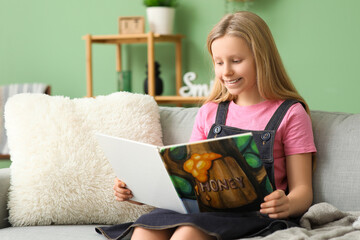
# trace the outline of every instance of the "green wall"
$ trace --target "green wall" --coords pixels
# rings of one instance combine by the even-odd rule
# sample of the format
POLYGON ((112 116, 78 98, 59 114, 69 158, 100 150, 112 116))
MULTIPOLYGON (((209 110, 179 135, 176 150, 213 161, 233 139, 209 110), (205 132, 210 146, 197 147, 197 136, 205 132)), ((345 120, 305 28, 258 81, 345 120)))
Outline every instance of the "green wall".
MULTIPOLYGON (((145 8, 142 4, 142 0, 108 0, 104 1, 94 0, 58 1, 38 0, 0 0, 0 84, 31 82, 43 82, 52 85, 52 95, 65 95, 73 98, 86 96, 85 79, 85 43, 81 36, 88 34, 99 35, 117 33, 117 20, 119 16, 130 16, 145 15, 145 8)), ((268 23, 273 33, 288 72, 301 94, 308 100, 311 109, 330 111, 360 112, 359 96, 358 91, 360 84, 357 72, 360 66, 359 58, 360 54, 360 13, 360 0, 255 0, 249 9, 264 18, 268 23)), ((242 4, 231 4, 226 7, 225 0, 181 0, 176 13, 175 32, 186 35, 183 44, 183 73, 194 71, 198 76, 197 83, 208 82, 212 77, 211 66, 205 44, 207 33, 226 11, 242 8, 242 4)), ((109 45, 94 45, 93 50, 94 82, 95 95, 106 94, 116 91, 115 46, 109 45)), ((146 48, 144 44, 124 46, 126 68, 132 70, 134 91, 141 92, 145 76, 146 48)), ((174 75, 174 45, 165 43, 156 45, 156 58, 161 64, 161 75, 165 85, 165 94, 174 94, 173 85, 174 75)))

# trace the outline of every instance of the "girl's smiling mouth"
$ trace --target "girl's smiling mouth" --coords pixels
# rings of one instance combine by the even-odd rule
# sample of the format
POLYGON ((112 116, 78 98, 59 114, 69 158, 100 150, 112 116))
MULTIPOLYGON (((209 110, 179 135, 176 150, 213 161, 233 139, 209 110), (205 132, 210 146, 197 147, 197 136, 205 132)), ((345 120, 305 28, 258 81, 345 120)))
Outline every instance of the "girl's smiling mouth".
POLYGON ((228 80, 222 79, 223 80, 225 84, 229 85, 234 84, 240 81, 241 79, 242 81, 242 77, 232 80, 228 80))

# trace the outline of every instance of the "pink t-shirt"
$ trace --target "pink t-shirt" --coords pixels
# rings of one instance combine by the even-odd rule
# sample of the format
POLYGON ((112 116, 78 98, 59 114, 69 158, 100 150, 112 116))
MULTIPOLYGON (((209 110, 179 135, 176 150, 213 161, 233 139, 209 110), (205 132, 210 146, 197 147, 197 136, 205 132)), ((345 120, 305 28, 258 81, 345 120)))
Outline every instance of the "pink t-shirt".
MULTIPOLYGON (((303 107, 300 103, 296 103, 289 108, 282 121, 276 133, 275 137, 273 154, 274 158, 274 168, 275 182, 277 189, 286 190, 287 186, 286 165, 285 156, 303 153, 309 153, 316 152, 313 135, 311 120, 303 107)), ((264 130, 267 124, 276 110, 284 100, 280 100, 272 101, 268 100, 257 104, 249 106, 240 106, 232 102, 230 102, 225 125, 246 130, 264 130)), ((194 125, 192 135, 189 141, 194 141, 206 139, 211 127, 215 122, 218 104, 211 102, 204 105, 199 109, 194 125)))

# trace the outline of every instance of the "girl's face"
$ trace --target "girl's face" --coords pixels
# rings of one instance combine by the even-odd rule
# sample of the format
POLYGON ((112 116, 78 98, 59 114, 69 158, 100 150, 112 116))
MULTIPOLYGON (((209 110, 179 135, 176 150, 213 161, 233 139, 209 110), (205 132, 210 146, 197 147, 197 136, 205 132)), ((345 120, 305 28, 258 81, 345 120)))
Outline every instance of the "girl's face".
POLYGON ((211 48, 215 69, 215 75, 232 95, 237 96, 236 101, 237 105, 250 105, 258 103, 263 100, 260 95, 258 90, 256 78, 256 66, 254 57, 252 52, 245 40, 241 37, 229 36, 224 36, 213 41, 211 48))

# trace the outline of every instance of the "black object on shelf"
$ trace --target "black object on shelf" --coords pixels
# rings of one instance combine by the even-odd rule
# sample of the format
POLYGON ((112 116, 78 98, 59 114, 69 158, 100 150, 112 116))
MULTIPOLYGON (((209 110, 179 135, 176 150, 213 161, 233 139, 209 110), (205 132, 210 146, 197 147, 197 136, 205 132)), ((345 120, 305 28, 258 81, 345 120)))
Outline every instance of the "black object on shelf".
MULTIPOLYGON (((163 91, 163 82, 159 75, 161 73, 159 69, 160 69, 160 65, 156 60, 155 62, 155 94, 157 95, 161 95, 163 91)), ((146 77, 144 83, 144 91, 147 95, 148 93, 148 77, 146 77)), ((148 64, 146 64, 146 76, 148 76, 148 64)))

